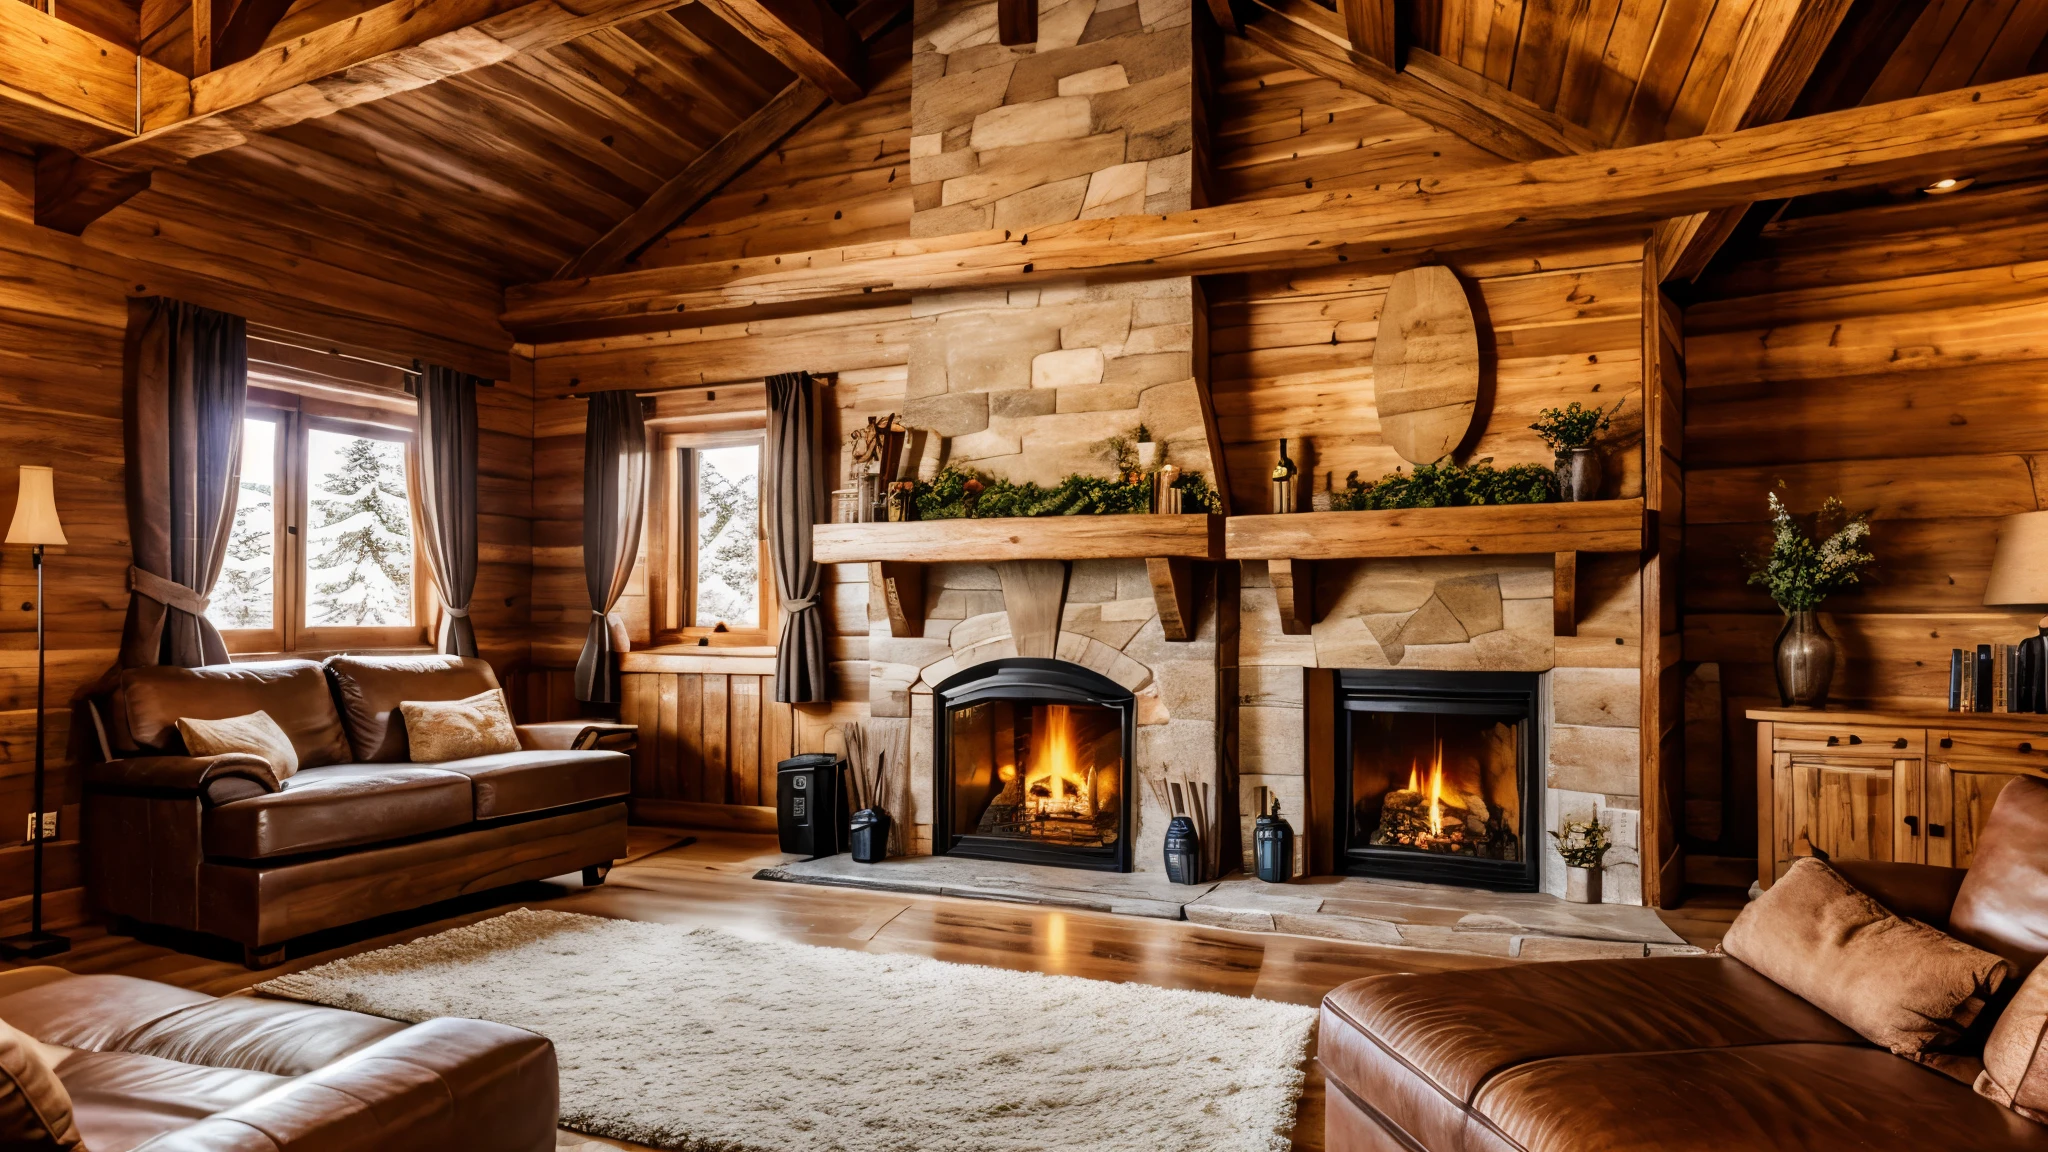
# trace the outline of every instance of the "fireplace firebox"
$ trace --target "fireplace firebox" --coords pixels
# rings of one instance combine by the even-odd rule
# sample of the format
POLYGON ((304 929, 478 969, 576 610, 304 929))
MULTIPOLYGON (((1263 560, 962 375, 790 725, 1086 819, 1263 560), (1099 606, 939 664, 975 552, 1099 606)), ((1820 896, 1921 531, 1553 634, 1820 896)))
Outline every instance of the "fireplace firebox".
POLYGON ((934 853, 1122 872, 1130 870, 1130 806, 1135 700, 1131 691, 1081 665, 1057 660, 1021 657, 985 662, 956 674, 934 688, 934 853))
POLYGON ((1337 862, 1350 874, 1532 892, 1539 888, 1543 753, 1538 715, 1539 678, 1535 674, 1342 670, 1336 678, 1337 862))

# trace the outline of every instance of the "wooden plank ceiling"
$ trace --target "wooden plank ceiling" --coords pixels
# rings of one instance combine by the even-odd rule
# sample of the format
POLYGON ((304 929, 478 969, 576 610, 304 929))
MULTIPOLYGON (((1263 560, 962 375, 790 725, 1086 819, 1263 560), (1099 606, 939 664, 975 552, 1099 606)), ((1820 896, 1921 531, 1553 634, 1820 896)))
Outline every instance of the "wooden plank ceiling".
POLYGON ((288 209, 280 215, 317 228, 329 225, 421 260, 444 262, 505 283, 548 278, 766 103, 793 78, 786 68, 698 4, 691 4, 266 135, 193 162, 180 193, 202 199, 223 188, 259 211, 266 200, 288 209))
MULTIPOLYGON (((226 143, 151 143, 157 132, 107 147, 66 145, 106 163, 38 163, 38 181, 73 210, 50 218, 55 227, 158 228, 201 212, 304 247, 341 246, 408 265, 423 279, 502 286, 611 271, 826 101, 855 95, 860 52, 837 55, 834 38, 873 36, 904 4, 875 0, 855 11, 847 0, 677 0, 663 11, 608 0, 626 19, 600 19, 523 50, 496 31, 497 62, 478 67, 447 63, 460 49, 410 48, 431 55, 438 79, 364 97, 361 78, 329 115, 255 113, 227 124, 226 143), (793 34, 816 16, 837 33, 813 37, 827 52, 793 34)), ((1217 20, 1290 63, 1411 113, 1504 161, 1639 145, 2007 79, 2048 67, 2048 0, 1236 0, 1211 0, 1217 20)), ((299 45, 391 8, 364 0, 248 0, 61 0, 56 18, 146 58, 138 72, 150 104, 166 77, 280 61, 299 45)), ((1752 237, 1773 219, 1813 209, 1777 203, 1696 216, 1667 229, 1665 266, 1696 277, 1727 239, 1752 237)), ((473 8, 478 28, 516 7, 516 0, 449 0, 473 8)), ((65 132, 102 134, 117 108, 65 121, 65 132)), ((324 99, 317 77, 300 91, 324 99)), ((196 80, 187 109, 205 103, 196 80)))

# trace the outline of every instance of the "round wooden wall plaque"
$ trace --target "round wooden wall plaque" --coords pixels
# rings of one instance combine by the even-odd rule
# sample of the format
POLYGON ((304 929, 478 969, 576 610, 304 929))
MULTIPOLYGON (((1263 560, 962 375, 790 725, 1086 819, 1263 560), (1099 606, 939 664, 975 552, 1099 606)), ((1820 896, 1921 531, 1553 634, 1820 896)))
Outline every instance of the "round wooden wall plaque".
POLYGON ((1374 387, 1383 440, 1411 464, 1429 464, 1446 456, 1464 439, 1476 411, 1480 379, 1480 363, 1475 322, 1464 287, 1448 266, 1424 266, 1403 271, 1393 278, 1382 309, 1374 354, 1374 387))

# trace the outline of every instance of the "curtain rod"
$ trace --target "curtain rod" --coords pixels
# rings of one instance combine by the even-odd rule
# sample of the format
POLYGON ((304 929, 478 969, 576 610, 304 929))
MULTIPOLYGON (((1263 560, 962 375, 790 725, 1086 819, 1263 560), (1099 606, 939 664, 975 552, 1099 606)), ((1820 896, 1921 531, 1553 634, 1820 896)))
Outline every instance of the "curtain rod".
MULTIPOLYGON (((713 394, 720 387, 765 386, 765 379, 755 380, 735 380, 711 384, 677 385, 658 388, 633 390, 637 396, 648 397, 684 391, 702 391, 713 394)), ((593 393, 601 391, 624 391, 629 389, 591 389, 583 392, 573 391, 556 394, 553 398, 557 400, 586 399, 593 393)), ((815 372, 810 374, 816 383, 827 386, 836 386, 837 372, 815 372)))

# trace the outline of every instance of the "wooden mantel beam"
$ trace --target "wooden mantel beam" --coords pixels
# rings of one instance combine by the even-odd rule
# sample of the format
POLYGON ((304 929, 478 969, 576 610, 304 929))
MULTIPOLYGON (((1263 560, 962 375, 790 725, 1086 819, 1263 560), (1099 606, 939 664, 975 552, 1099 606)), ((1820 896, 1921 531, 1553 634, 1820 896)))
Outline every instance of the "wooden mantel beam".
POLYGON ((1485 168, 1371 188, 1339 189, 1165 214, 1076 221, 1021 234, 1000 230, 635 271, 587 280, 554 281, 511 288, 502 321, 527 339, 551 335, 549 329, 668 326, 705 323, 702 313, 755 308, 812 312, 881 301, 910 292, 1320 267, 1344 263, 1413 264, 1418 253, 1502 242, 1593 225, 1642 224, 1759 199, 1839 189, 2001 162, 2048 147, 2048 76, 2037 75, 1930 96, 1807 117, 1738 132, 1485 168))

